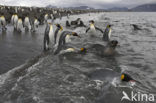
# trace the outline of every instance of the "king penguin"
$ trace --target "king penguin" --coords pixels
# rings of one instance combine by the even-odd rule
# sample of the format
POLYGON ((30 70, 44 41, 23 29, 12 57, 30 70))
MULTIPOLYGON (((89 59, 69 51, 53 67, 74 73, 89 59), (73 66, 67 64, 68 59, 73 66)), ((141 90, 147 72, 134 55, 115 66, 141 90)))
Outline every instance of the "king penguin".
POLYGON ((23 27, 23 23, 21 18, 19 17, 17 24, 17 30, 18 32, 22 32, 23 27))
POLYGON ((17 28, 18 16, 17 14, 14 14, 13 19, 14 30, 17 30, 17 28))
POLYGON ((11 18, 11 24, 14 25, 14 20, 15 14, 13 14, 11 18))
POLYGON ((51 23, 48 23, 45 30, 44 39, 44 48, 45 52, 47 50, 49 50, 50 45, 53 44, 54 40, 54 36, 53 27, 51 23))
POLYGON ((66 31, 62 32, 62 33, 59 39, 58 45, 56 49, 55 51, 54 49, 54 54, 58 54, 61 50, 63 46, 67 43, 68 39, 67 41, 67 37, 74 36, 76 36, 80 38, 80 36, 75 32, 66 31))
POLYGON ((106 41, 110 41, 111 33, 112 29, 111 31, 111 25, 107 25, 107 26, 103 34, 103 40, 106 41))
POLYGON ((6 20, 3 14, 0 16, 0 24, 2 27, 2 31, 5 31, 7 29, 6 26, 6 20))
POLYGON ((25 31, 29 31, 30 27, 31 27, 30 22, 28 15, 27 14, 24 20, 24 23, 25 31))
POLYGON ((89 20, 90 26, 90 27, 86 29, 86 33, 88 33, 89 31, 90 36, 96 36, 96 30, 99 30, 103 35, 103 31, 99 28, 95 26, 95 23, 92 19, 90 22, 89 20))
POLYGON ((56 24, 57 28, 55 31, 54 36, 54 44, 57 45, 58 45, 59 39, 61 34, 63 30, 63 28, 60 24, 56 24))
POLYGON ((47 23, 48 18, 48 14, 45 14, 44 17, 44 23, 47 23))
POLYGON ((31 30, 32 32, 36 32, 36 28, 37 29, 39 25, 39 22, 36 16, 32 22, 31 30))

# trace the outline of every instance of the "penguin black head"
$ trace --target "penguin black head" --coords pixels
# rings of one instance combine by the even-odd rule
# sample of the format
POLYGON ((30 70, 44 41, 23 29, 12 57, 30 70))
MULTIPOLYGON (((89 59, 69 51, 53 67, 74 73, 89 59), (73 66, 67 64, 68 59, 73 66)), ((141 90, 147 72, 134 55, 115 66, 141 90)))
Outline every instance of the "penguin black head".
POLYGON ((63 30, 63 27, 59 24, 55 24, 59 29, 63 30))
POLYGON ((113 25, 108 24, 107 27, 109 27, 109 28, 113 25))
POLYGON ((121 81, 126 82, 134 81, 136 80, 132 79, 132 77, 127 74, 123 73, 122 73, 121 77, 121 81))
POLYGON ((94 24, 95 23, 94 20, 91 20, 88 22, 94 24))
POLYGON ((87 51, 87 49, 86 48, 82 48, 80 49, 81 53, 86 53, 87 51))
POLYGON ((109 45, 112 47, 116 47, 118 43, 118 41, 117 40, 113 40, 109 42, 109 45))
POLYGON ((81 38, 76 32, 72 32, 72 36, 76 36, 80 38, 81 38))

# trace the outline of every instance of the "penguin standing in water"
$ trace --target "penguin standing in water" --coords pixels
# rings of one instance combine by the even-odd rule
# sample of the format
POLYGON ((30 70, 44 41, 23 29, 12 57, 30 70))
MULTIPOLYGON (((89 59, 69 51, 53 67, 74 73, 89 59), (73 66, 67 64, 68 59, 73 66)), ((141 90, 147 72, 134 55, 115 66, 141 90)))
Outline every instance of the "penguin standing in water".
POLYGON ((44 23, 47 23, 48 18, 48 14, 45 14, 44 17, 44 23))
POLYGON ((19 15, 15 14, 13 16, 13 20, 14 30, 17 30, 17 28, 18 16, 19 15))
POLYGON ((54 15, 52 14, 50 15, 51 19, 51 21, 53 24, 55 19, 56 19, 54 15))
POLYGON ((39 22, 37 18, 35 18, 32 22, 31 30, 32 32, 36 32, 36 30, 38 27, 39 26, 39 22))
POLYGON ((111 25, 107 25, 107 26, 103 34, 103 40, 106 41, 110 41, 111 33, 112 29, 111 31, 111 25))
POLYGON ((3 14, 0 16, 0 24, 2 28, 2 31, 6 31, 7 27, 6 29, 6 20, 3 14))
POLYGON ((49 23, 49 35, 50 43, 53 44, 54 42, 54 32, 52 23, 49 23))
POLYGON ((53 45, 54 40, 54 36, 53 27, 51 23, 48 23, 45 30, 44 39, 44 51, 51 49, 49 47, 52 43, 53 45))
POLYGON ((25 31, 29 31, 30 27, 31 27, 30 22, 28 15, 27 14, 24 20, 24 23, 25 31))
POLYGON ((90 26, 87 30, 86 28, 86 33, 88 33, 89 32, 91 36, 94 36, 92 37, 96 36, 96 30, 99 30, 102 34, 103 32, 100 28, 96 27, 94 23, 95 23, 92 19, 90 22, 89 20, 90 26))
POLYGON ((71 14, 67 13, 67 19, 69 19, 70 15, 71 14))
POLYGON ((62 33, 59 39, 58 45, 56 50, 54 50, 54 54, 58 54, 61 50, 64 45, 65 45, 68 40, 67 40, 70 36, 76 36, 80 38, 80 36, 75 32, 66 31, 62 32, 62 33), (68 37, 68 38, 67 38, 67 37, 68 37))
POLYGON ((55 31, 54 36, 54 44, 57 45, 58 45, 59 39, 61 34, 63 30, 63 28, 60 24, 56 24, 57 28, 55 31))
POLYGON ((62 16, 60 12, 59 15, 60 21, 62 18, 62 16))
POLYGON ((17 26, 17 30, 18 32, 22 32, 23 26, 22 18, 19 17, 18 19, 17 26))
POLYGON ((15 15, 13 14, 11 18, 11 24, 14 25, 14 19, 15 15))

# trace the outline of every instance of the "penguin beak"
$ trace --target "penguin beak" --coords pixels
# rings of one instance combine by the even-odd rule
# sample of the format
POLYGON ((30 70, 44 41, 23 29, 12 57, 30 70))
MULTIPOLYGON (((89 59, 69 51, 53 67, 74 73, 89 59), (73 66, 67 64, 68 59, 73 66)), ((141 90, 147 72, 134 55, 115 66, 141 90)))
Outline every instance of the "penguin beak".
POLYGON ((73 32, 72 34, 73 36, 77 36, 77 37, 81 38, 77 33, 73 32))
POLYGON ((63 30, 63 29, 62 25, 60 29, 63 30))
POLYGON ((125 76, 123 73, 121 76, 121 80, 123 80, 125 76))

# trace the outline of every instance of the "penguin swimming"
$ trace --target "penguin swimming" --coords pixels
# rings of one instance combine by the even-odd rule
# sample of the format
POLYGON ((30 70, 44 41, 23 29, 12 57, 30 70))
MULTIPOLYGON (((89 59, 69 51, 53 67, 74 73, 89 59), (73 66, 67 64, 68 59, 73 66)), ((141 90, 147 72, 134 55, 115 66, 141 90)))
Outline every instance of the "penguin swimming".
POLYGON ((121 77, 121 81, 126 82, 131 82, 129 81, 135 82, 135 81, 130 75, 123 73, 122 73, 121 77))
POLYGON ((133 26, 134 30, 142 30, 139 26, 135 24, 130 24, 133 26))
POLYGON ((60 36, 57 48, 54 53, 54 54, 58 54, 62 48, 62 46, 66 44, 66 42, 68 42, 69 37, 72 36, 76 36, 80 38, 80 36, 75 32, 65 31, 63 32, 62 32, 61 36, 60 36), (68 38, 67 39, 67 37, 68 37, 68 38))
POLYGON ((54 44, 58 45, 59 39, 61 34, 63 30, 63 28, 60 24, 56 24, 57 28, 55 31, 54 36, 54 44))
POLYGON ((96 34, 96 30, 99 30, 102 34, 103 32, 100 28, 96 27, 94 23, 95 23, 92 19, 90 22, 89 20, 90 26, 87 30, 86 28, 86 32, 87 34, 90 30, 90 35, 93 36, 97 35, 96 34))
POLYGON ((19 16, 17 24, 17 30, 18 32, 22 32, 23 27, 23 23, 21 18, 19 16))
POLYGON ((73 57, 75 59, 81 59, 81 56, 79 55, 85 55, 83 54, 87 51, 84 51, 87 49, 83 48, 77 48, 69 47, 64 49, 59 52, 59 57, 61 60, 65 58, 64 57, 67 59, 72 59, 73 61, 73 57))
POLYGON ((46 50, 50 50, 49 49, 50 44, 53 44, 54 38, 54 36, 53 27, 51 23, 48 23, 45 30, 44 37, 44 48, 45 52, 46 50))
POLYGON ((107 25, 107 26, 103 34, 103 40, 106 41, 110 41, 111 33, 111 25, 107 25))
POLYGON ((2 31, 5 31, 7 29, 6 26, 6 20, 3 14, 0 16, 0 24, 2 27, 2 31))

